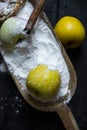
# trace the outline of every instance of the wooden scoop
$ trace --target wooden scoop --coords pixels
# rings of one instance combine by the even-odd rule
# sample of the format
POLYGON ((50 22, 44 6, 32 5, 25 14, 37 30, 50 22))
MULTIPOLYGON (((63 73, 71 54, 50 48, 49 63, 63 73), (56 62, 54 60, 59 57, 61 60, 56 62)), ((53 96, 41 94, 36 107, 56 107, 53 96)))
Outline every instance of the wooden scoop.
MULTIPOLYGON (((70 109, 67 105, 67 104, 70 100, 68 102, 68 97, 69 95, 67 94, 63 97, 62 97, 56 101, 54 102, 48 102, 44 103, 36 100, 29 95, 26 91, 27 90, 22 90, 22 88, 19 82, 16 77, 15 77, 12 75, 13 78, 17 86, 17 87, 27 103, 31 105, 33 107, 39 110, 44 111, 56 111, 57 113, 60 117, 66 129, 67 130, 79 130, 79 128, 70 109)), ((72 97, 76 89, 76 85, 77 81, 76 74, 72 64, 69 59, 63 47, 60 42, 59 40, 58 43, 60 43, 62 53, 68 67, 70 75, 69 89, 71 93, 71 97, 70 98, 72 97)), ((26 26, 25 31, 26 29, 29 34, 34 25, 38 15, 39 15, 43 4, 46 1, 44 0, 39 0, 38 6, 35 7, 34 11, 29 19, 28 24, 26 26)), ((53 31, 49 21, 48 20, 45 14, 43 12, 41 15, 44 20, 48 25, 51 30, 53 31)), ((32 0, 31 1, 33 5, 34 4, 36 4, 32 2, 32 0)))
MULTIPOLYGON (((68 97, 69 95, 67 94, 63 97, 62 97, 56 101, 54 102, 48 102, 44 103, 40 101, 35 100, 32 96, 27 93, 26 90, 23 90, 22 87, 17 79, 17 78, 12 75, 13 78, 16 84, 19 91, 27 103, 36 109, 40 110, 41 111, 49 111, 47 112, 51 111, 50 112, 56 111, 59 116, 61 119, 66 129, 67 130, 79 130, 79 128, 70 109, 67 104, 67 103, 71 100, 68 101, 68 97)), ((69 69, 70 76, 69 89, 68 87, 69 91, 70 89, 71 95, 70 99, 72 99, 71 98, 73 95, 76 89, 76 86, 77 80, 75 71, 66 53, 63 47, 61 45, 61 50, 63 54, 63 56, 66 62, 69 69)), ((45 19, 47 22, 46 16, 45 19)), ((44 15, 43 16, 44 18, 44 15)))

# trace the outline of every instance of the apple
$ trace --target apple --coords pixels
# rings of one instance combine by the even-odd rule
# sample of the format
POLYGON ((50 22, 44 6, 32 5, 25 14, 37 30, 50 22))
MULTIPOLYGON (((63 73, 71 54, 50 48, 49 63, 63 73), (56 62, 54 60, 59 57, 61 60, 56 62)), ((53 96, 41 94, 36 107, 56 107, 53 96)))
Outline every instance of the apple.
POLYGON ((11 46, 15 45, 18 41, 20 39, 24 38, 25 34, 25 32, 23 31, 26 24, 26 20, 18 17, 11 17, 6 20, 5 21, 2 25, 0 31, 0 38, 3 44, 5 44, 7 46, 11 46))
POLYGON ((63 44, 65 48, 70 48, 74 49, 75 48, 80 47, 83 42, 85 38, 85 32, 86 32, 84 27, 82 23, 77 18, 70 16, 65 16, 63 17, 59 20, 55 26, 54 30, 56 35, 60 40, 62 44, 63 44))
POLYGON ((43 64, 42 64, 40 65, 39 65, 30 71, 27 77, 26 81, 26 85, 27 89, 31 94, 32 95, 36 98, 41 98, 39 99, 47 100, 53 98, 56 94, 57 93, 61 83, 61 78, 59 73, 58 70, 50 70, 47 65, 43 64))

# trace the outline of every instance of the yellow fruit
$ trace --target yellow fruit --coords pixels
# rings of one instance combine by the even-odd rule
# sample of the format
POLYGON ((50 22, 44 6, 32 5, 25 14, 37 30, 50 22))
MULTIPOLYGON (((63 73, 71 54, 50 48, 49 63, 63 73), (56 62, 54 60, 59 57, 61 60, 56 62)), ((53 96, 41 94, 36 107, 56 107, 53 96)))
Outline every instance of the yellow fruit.
POLYGON ((26 84, 28 91, 33 94, 37 99, 38 97, 42 99, 49 99, 56 95, 57 92, 60 86, 61 80, 59 72, 56 70, 52 70, 48 69, 48 66, 43 64, 41 65, 39 65, 35 68, 30 71, 27 77, 26 84))
POLYGON ((54 30, 55 32, 55 33, 60 40, 61 42, 64 46, 64 47, 69 48, 76 48, 80 46, 83 42, 83 41, 85 38, 85 29, 81 22, 76 18, 71 16, 65 16, 63 17, 59 20, 55 26, 54 30))

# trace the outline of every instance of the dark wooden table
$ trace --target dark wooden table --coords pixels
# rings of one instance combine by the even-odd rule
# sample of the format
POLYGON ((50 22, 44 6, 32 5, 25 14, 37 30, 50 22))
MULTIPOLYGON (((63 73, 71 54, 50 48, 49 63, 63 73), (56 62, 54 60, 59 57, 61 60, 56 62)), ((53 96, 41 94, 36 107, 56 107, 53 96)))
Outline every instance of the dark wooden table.
MULTIPOLYGON (((11 77, 8 72, 0 72, 0 130, 65 130, 65 129, 60 119, 56 113, 54 112, 51 113, 47 112, 43 112, 36 110, 27 104, 21 96, 16 87, 11 77)), ((75 94, 69 104, 69 106, 74 115, 75 118, 80 128, 80 130, 86 130, 87 128, 87 42, 87 36, 86 38, 83 45, 79 48, 75 50, 67 50, 67 54, 68 54, 75 68, 77 75, 78 82, 77 85, 77 89, 75 94)), ((67 15, 71 15, 76 17, 81 20, 85 27, 86 29, 87 27, 87 0, 47 0, 44 10, 46 13, 53 27, 54 27, 55 24, 57 20, 63 16, 67 15)), ((0 55, 0 63, 2 59, 0 55)))

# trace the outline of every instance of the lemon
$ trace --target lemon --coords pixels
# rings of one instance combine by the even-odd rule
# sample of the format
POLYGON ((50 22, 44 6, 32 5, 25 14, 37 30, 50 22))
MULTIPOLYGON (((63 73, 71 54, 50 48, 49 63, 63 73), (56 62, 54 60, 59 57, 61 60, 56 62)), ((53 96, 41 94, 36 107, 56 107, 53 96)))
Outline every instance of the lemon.
POLYGON ((48 66, 43 64, 39 65, 30 71, 27 77, 26 84, 28 91, 32 93, 34 95, 32 96, 38 97, 42 99, 49 99, 56 95, 57 92, 60 86, 61 80, 59 72, 56 70, 52 70, 48 69, 48 66))
POLYGON ((16 17, 11 17, 6 20, 4 22, 1 27, 0 32, 0 38, 2 42, 6 47, 10 47, 14 45, 19 41, 17 40, 24 38, 25 33, 23 32, 25 25, 26 21, 24 19, 16 17))
POLYGON ((77 18, 70 16, 65 16, 63 17, 59 20, 55 26, 54 30, 56 35, 60 40, 61 42, 64 46, 64 47, 69 48, 76 48, 80 46, 83 42, 85 38, 85 29, 83 25, 80 21, 80 20, 77 19, 77 18))

